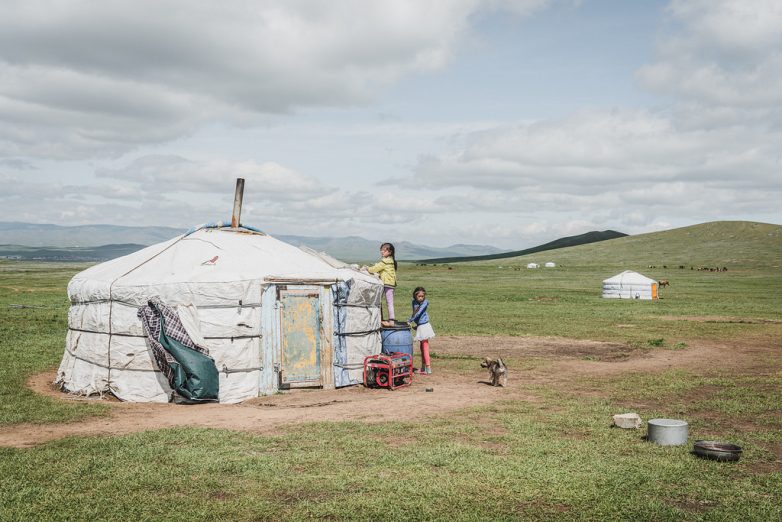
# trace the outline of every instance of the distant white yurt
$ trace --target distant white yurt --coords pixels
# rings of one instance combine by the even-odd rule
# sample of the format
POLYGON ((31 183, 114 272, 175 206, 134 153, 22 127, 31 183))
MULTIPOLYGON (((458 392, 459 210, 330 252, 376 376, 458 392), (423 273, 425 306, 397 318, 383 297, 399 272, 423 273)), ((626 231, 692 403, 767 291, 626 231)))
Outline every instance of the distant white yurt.
POLYGON ((539 264, 535 263, 528 263, 527 266, 528 269, 535 269, 539 268, 539 264))
POLYGON ((552 268, 556 267, 556 264, 553 262, 546 262, 544 266, 544 267, 548 268, 552 268))
POLYGON ((640 299, 649 300, 658 298, 657 285, 656 281, 633 271, 628 270, 603 281, 603 290, 602 297, 607 298, 632 299, 640 299))
POLYGON ((202 340, 219 373, 219 402, 231 403, 293 387, 339 387, 362 382, 363 357, 381 352, 380 303, 383 287, 377 278, 339 265, 333 260, 295 247, 249 227, 227 228, 218 223, 90 268, 77 274, 67 286, 71 303, 66 347, 56 380, 64 391, 87 395, 110 392, 123 401, 166 402, 172 399, 172 389, 156 364, 137 311, 154 298, 176 311, 191 338, 202 340))

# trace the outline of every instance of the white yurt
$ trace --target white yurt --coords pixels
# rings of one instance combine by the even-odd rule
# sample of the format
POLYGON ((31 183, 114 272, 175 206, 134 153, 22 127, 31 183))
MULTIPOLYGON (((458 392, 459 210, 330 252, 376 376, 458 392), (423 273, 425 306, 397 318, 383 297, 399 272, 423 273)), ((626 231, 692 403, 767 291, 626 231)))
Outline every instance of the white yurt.
POLYGON ((544 264, 544 267, 548 268, 552 268, 556 267, 556 264, 553 262, 549 261, 544 264))
POLYGON ((527 266, 528 269, 535 269, 539 268, 539 264, 537 263, 528 263, 527 266))
POLYGON ((187 333, 206 347, 219 373, 219 402, 232 403, 294 387, 339 387, 362 382, 363 357, 381 352, 380 303, 383 287, 376 277, 350 269, 332 259, 299 249, 250 227, 233 227, 217 224, 201 226, 189 233, 92 267, 76 275, 67 286, 71 303, 66 347, 56 380, 64 391, 86 395, 110 393, 125 401, 169 402, 174 395, 153 357, 137 311, 153 299, 176 311, 187 333))
POLYGON ((658 298, 657 285, 656 281, 633 271, 628 270, 607 279, 602 282, 603 290, 602 297, 607 298, 632 299, 640 299, 649 300, 658 298))

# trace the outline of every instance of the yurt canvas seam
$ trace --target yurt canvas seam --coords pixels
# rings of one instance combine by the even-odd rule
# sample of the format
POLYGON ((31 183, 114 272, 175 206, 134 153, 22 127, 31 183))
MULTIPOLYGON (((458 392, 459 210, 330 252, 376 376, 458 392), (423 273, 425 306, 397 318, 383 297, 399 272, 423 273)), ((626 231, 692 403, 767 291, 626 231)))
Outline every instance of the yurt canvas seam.
POLYGON ((117 281, 126 276, 157 257, 177 244, 182 238, 182 236, 162 250, 124 273, 112 281, 109 286, 109 335, 107 353, 108 363, 109 365, 107 375, 107 387, 111 390, 111 349, 113 329, 113 309, 114 303, 112 299, 113 286, 117 281))
MULTIPOLYGON (((234 308, 257 308, 263 305, 259 302, 257 303, 240 303, 235 305, 229 304, 224 304, 202 305, 197 306, 198 309, 211 309, 234 308)), ((112 299, 101 299, 99 300, 78 301, 70 300, 71 304, 85 305, 94 304, 101 304, 110 303, 112 299)), ((139 304, 120 300, 113 300, 114 303, 123 305, 134 308, 139 308, 139 304)), ((247 279, 245 280, 237 280, 237 282, 254 282, 256 279, 247 279)), ((137 285, 140 287, 152 287, 156 285, 137 285)), ((220 281, 216 281, 212 283, 220 283, 220 281)), ((210 283, 209 281, 205 281, 205 283, 210 283)), ((358 306, 356 305, 347 305, 350 306, 358 306)))
MULTIPOLYGON (((144 335, 117 333, 110 334, 107 332, 74 328, 70 327, 69 330, 79 332, 90 333, 100 335, 111 335, 119 337, 138 338, 145 338, 148 336, 144 335)), ((256 335, 226 336, 204 336, 203 339, 210 340, 229 340, 242 339, 263 338, 262 334, 258 334, 256 335)))
MULTIPOLYGON (((218 368, 218 372, 227 374, 232 373, 245 373, 255 371, 260 371, 265 368, 262 366, 243 368, 229 368, 224 364, 222 368, 218 368)), ((74 358, 88 363, 97 366, 110 370, 110 366, 101 363, 81 356, 66 348, 66 352, 74 358)), ((130 371, 147 372, 164 373, 161 370, 153 368, 152 369, 142 368, 114 367, 114 369, 121 369, 124 371, 130 371)))
POLYGON ((380 329, 375 329, 371 330, 364 331, 348 332, 335 332, 335 335, 342 336, 363 336, 367 335, 371 333, 379 332, 382 330, 380 329))
MULTIPOLYGON (((66 348, 66 352, 76 359, 80 360, 99 367, 107 369, 111 369, 109 366, 78 355, 71 351, 66 348)), ((156 369, 132 368, 120 368, 124 371, 151 372, 160 373, 164 373, 160 370, 156 369)), ((242 371, 244 370, 231 370, 224 373, 233 373, 242 371)), ((117 366, 115 369, 119 369, 117 366)))
MULTIPOLYGON (((214 229, 229 228, 233 231, 236 230, 231 227, 231 222, 216 221, 218 222, 214 222, 204 223, 196 226, 186 231, 183 237, 186 237, 200 230, 207 229, 214 229)), ((265 236, 267 234, 261 230, 254 227, 242 224, 238 224, 238 228, 243 228, 250 232, 265 236)))

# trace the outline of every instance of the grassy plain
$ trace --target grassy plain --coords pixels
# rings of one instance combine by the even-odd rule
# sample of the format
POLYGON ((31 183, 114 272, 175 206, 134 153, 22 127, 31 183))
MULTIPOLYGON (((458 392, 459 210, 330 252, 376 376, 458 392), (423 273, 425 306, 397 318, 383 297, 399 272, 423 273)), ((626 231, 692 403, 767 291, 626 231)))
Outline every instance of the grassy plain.
MULTIPOLYGON (((0 448, 0 520, 267 520, 321 518, 336 519, 567 520, 782 520, 782 363, 766 352, 751 371, 705 363, 703 367, 605 376, 575 377, 564 384, 516 381, 522 393, 535 400, 507 400, 422 421, 409 411, 400 421, 376 424, 350 422, 301 424, 273 436, 190 428, 144 432, 118 437, 69 438, 26 449, 0 448), (731 440, 746 447, 740 463, 724 464, 692 458, 689 447, 658 447, 641 440, 641 432, 608 429, 610 415, 631 408, 642 410, 644 418, 675 416, 688 419, 700 437, 731 440)), ((557 269, 513 270, 514 262, 446 266, 402 265, 397 310, 401 318, 408 309, 407 294, 419 284, 427 287, 432 305, 432 322, 439 335, 558 336, 624 342, 653 350, 682 350, 703 340, 771 345, 782 351, 782 248, 776 236, 745 250, 739 240, 701 250, 693 240, 689 254, 666 254, 655 247, 682 249, 676 236, 660 243, 616 243, 603 251, 595 244, 518 259, 516 266, 550 259, 561 265, 557 269), (601 300, 599 282, 625 268, 672 281, 657 303, 601 300), (698 272, 689 265, 729 266, 727 272, 698 272)), ((62 355, 68 308, 65 287, 75 265, 0 263, 0 424, 71 422, 108 412, 106 406, 53 400, 32 394, 23 386, 27 376, 57 366, 62 355)), ((476 361, 444 357, 435 360, 439 371, 459 371, 476 361)), ((510 360, 512 368, 529 368, 529 361, 510 360)))
POLYGON ((560 336, 585 339, 639 342, 662 338, 673 344, 692 337, 728 338, 762 330, 759 321, 780 319, 782 309, 782 226, 741 222, 718 222, 661 232, 623 238, 515 258, 475 263, 457 263, 421 266, 401 265, 396 307, 399 318, 409 313, 412 289, 420 285, 427 288, 436 330, 459 335, 531 335, 560 336), (661 299, 653 302, 602 299, 602 281, 624 270, 634 270, 654 279, 669 279, 671 286, 661 290, 661 299), (557 268, 526 269, 527 263, 534 262, 542 266, 547 261, 556 262, 557 268), (697 269, 718 267, 729 270, 716 272, 697 269), (705 321, 686 321, 691 317, 713 318, 705 321))

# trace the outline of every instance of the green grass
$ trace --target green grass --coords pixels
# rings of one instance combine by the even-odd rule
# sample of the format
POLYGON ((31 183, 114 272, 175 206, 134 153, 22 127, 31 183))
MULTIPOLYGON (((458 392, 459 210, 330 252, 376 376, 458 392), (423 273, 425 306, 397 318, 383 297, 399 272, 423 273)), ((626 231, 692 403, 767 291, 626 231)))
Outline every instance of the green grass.
POLYGON ((615 341, 642 341, 663 338, 675 344, 696 337, 723 338, 765 331, 770 327, 756 321, 763 320, 779 321, 782 308, 782 268, 737 269, 719 273, 675 269, 672 273, 624 265, 568 265, 554 269, 514 270, 507 265, 484 265, 420 266, 401 264, 395 306, 398 318, 409 314, 411 292, 416 285, 427 288, 432 324, 437 332, 461 335, 539 335, 615 341), (672 286, 663 290, 658 301, 613 300, 601 298, 602 281, 626 268, 634 269, 654 278, 667 277, 672 286), (688 317, 701 318, 720 317, 747 322, 686 321, 688 317))
POLYGON ((487 262, 427 265, 401 263, 395 307, 399 318, 409 313, 411 292, 415 286, 426 286, 431 306, 432 323, 437 332, 462 335, 541 335, 600 340, 645 342, 650 339, 664 338, 675 344, 690 338, 727 338, 770 331, 759 320, 779 321, 782 310, 782 226, 742 222, 716 222, 668 231, 627 237, 514 258, 487 262), (655 279, 669 279, 671 286, 660 291, 661 299, 653 302, 605 299, 601 297, 603 280, 629 268, 655 279), (550 260, 558 263, 556 268, 526 269, 528 262, 543 263, 550 260), (689 317, 734 319, 734 323, 713 320, 685 321, 689 317), (698 271, 698 267, 727 267, 725 272, 698 271))
MULTIPOLYGON (((544 357, 508 360, 523 394, 537 399, 504 401, 420 422, 412 412, 394 413, 396 421, 376 424, 342 422, 296 425, 275 436, 259 436, 222 430, 171 429, 114 437, 67 438, 28 449, 0 448, 0 520, 269 520, 319 518, 339 519, 564 520, 782 520, 782 468, 776 459, 782 444, 782 366, 779 355, 758 359, 752 372, 711 364, 686 370, 563 379, 564 385, 524 379, 552 363, 544 357), (635 410, 647 418, 681 416, 691 423, 691 438, 716 438, 739 443, 746 449, 739 463, 725 464, 693 458, 688 447, 660 448, 641 439, 642 431, 610 429, 611 414, 635 410)), ((698 263, 720 265, 724 254, 741 261, 722 273, 644 267, 661 261, 619 260, 621 250, 593 257, 559 251, 561 268, 517 271, 494 264, 441 266, 401 265, 397 309, 400 318, 409 310, 409 292, 418 284, 428 287, 433 327, 442 335, 549 335, 621 342, 645 350, 685 350, 698 339, 752 339, 781 348, 782 326, 778 322, 782 308, 782 274, 772 259, 780 259, 775 241, 765 248, 722 250, 698 263), (627 267, 672 282, 659 302, 601 300, 600 281, 627 267), (700 317, 730 318, 733 322, 682 320, 700 317)), ((65 287, 77 265, 0 263, 0 424, 71 422, 108 412, 100 405, 53 400, 30 393, 23 384, 30 375, 56 367, 62 356, 68 309, 65 287)), ((433 348, 438 371, 472 371, 477 359, 437 353, 436 339, 433 348)))
POLYGON ((57 366, 63 354, 69 302, 65 290, 68 280, 84 265, 39 263, 0 263, 0 425, 25 422, 37 423, 74 421, 108 412, 107 407, 100 405, 71 404, 37 395, 23 385, 29 376, 57 366))
MULTIPOLYGON (((721 464, 692 458, 687 447, 664 448, 642 441, 638 432, 608 428, 612 405, 596 399, 573 401, 565 397, 551 397, 537 406, 516 402, 466 410, 455 419, 416 423, 363 424, 359 423, 324 423, 292 428, 280 436, 262 437, 217 430, 175 429, 110 438, 66 439, 28 450, 0 449, 0 496, 6 519, 172 519, 239 520, 325 518, 340 519, 433 519, 486 520, 523 518, 600 520, 621 518, 651 520, 699 518, 773 520, 782 516, 779 500, 782 473, 758 474, 743 464, 721 464)), ((749 450, 745 460, 761 460, 766 457, 758 450, 749 450)))

